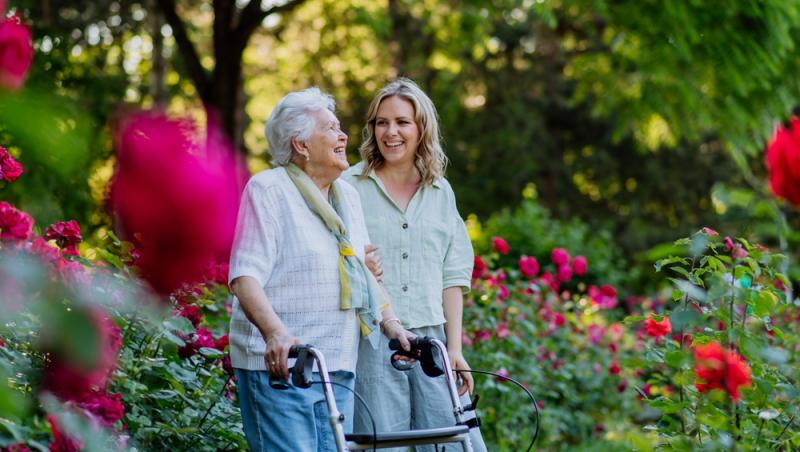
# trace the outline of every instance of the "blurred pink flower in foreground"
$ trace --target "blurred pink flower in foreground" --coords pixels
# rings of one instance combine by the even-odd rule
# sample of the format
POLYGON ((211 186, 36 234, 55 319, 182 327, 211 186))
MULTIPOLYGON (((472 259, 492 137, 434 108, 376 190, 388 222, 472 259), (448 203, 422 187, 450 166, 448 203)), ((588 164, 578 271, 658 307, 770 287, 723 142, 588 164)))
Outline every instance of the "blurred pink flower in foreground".
POLYGON ((584 276, 588 271, 588 264, 587 259, 583 256, 576 256, 572 262, 572 270, 576 276, 584 276))
POLYGON ((209 125, 208 139, 203 140, 193 123, 188 120, 171 119, 160 113, 138 113, 124 119, 116 137, 118 160, 111 188, 110 200, 121 234, 136 244, 142 256, 137 262, 143 276, 159 294, 168 294, 183 284, 202 281, 210 262, 227 262, 234 233, 240 194, 247 175, 246 169, 213 125, 209 125))
POLYGON ((510 247, 506 240, 499 236, 495 236, 491 239, 493 247, 499 254, 504 255, 510 251, 510 247))
POLYGON ((519 267, 521 272, 523 276, 531 278, 537 275, 540 269, 540 265, 536 258, 528 256, 522 255, 519 260, 519 267))
POLYGON ((562 248, 554 248, 551 252, 551 260, 556 267, 559 267, 568 265, 571 258, 570 257, 569 253, 566 249, 562 248))
POLYGON ((2 146, 0 146, 0 180, 4 180, 8 182, 14 182, 20 177, 24 170, 21 164, 15 160, 7 150, 2 146))
POLYGON ((796 206, 800 206, 800 118, 794 117, 789 120, 788 128, 779 125, 767 146, 765 157, 771 190, 777 196, 786 200, 796 206))
POLYGON ((32 237, 34 220, 28 214, 15 208, 15 207, 8 203, 0 201, 0 239, 5 240, 26 240, 32 237))
POLYGON ((588 293, 593 304, 597 305, 603 309, 611 309, 615 307, 618 301, 617 296, 617 292, 615 288, 609 284, 605 284, 599 288, 593 285, 589 287, 588 293))
POLYGON ((22 23, 18 16, 5 19, 0 14, 0 88, 15 90, 22 88, 33 58, 33 49, 31 32, 28 26, 22 23))

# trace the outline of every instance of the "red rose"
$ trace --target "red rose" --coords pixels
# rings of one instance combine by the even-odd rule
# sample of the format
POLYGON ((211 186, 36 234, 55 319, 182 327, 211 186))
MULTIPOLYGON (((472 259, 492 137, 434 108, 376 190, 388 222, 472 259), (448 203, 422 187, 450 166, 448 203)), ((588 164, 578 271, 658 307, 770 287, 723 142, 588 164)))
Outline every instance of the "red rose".
POLYGON ((522 275, 529 278, 536 276, 540 270, 540 266, 536 258, 528 256, 522 255, 519 260, 519 268, 522 275))
POLYGON ((115 142, 118 158, 110 192, 110 203, 117 217, 117 224, 123 235, 135 243, 141 254, 137 262, 143 276, 159 294, 167 294, 177 289, 184 283, 202 282, 209 261, 227 262, 232 244, 240 195, 247 172, 242 162, 222 139, 217 139, 220 133, 214 125, 208 126, 208 138, 200 137, 196 127, 189 120, 176 120, 157 113, 142 113, 127 118, 122 123, 115 142))
POLYGON ((482 277, 487 268, 486 264, 479 255, 474 255, 474 264, 472 274, 472 279, 478 279, 482 277))
POLYGON ((656 321, 652 315, 645 320, 645 326, 647 334, 653 337, 662 337, 667 335, 672 332, 672 326, 669 317, 665 316, 661 321, 656 321))
POLYGON ((0 18, 0 87, 16 90, 22 87, 33 58, 33 48, 30 28, 22 23, 17 16, 7 19, 0 18))
POLYGON ((80 407, 89 412, 103 425, 107 427, 112 426, 124 416, 125 412, 125 408, 122 402, 121 394, 109 394, 98 392, 78 404, 80 407))
POLYGON ((555 266, 559 267, 568 265, 570 260, 570 256, 567 250, 563 248, 554 248, 551 252, 551 260, 555 266))
POLYGON ((556 312, 553 316, 552 320, 552 324, 556 327, 560 327, 564 325, 566 323, 566 319, 564 315, 560 312, 556 312))
POLYGON ((32 236, 34 220, 28 214, 17 209, 13 206, 5 202, 0 201, 0 239, 5 240, 27 240, 32 236))
MULTIPOLYGON (((17 443, 9 446, 4 447, 0 448, 0 452, 31 452, 29 448, 23 443, 17 443)), ((1 3, 2 3, 0 0, 0 7, 2 6, 1 3)))
POLYGON ((576 256, 572 262, 572 270, 576 276, 584 276, 588 271, 588 264, 587 259, 583 256, 576 256))
POLYGON ((228 347, 229 343, 229 337, 226 333, 226 335, 221 336, 216 340, 213 347, 220 351, 223 351, 228 347))
POLYGON ((499 254, 504 255, 506 254, 511 250, 508 244, 503 238, 498 236, 495 236, 491 238, 493 247, 499 254))
POLYGON ((16 181, 24 171, 22 165, 14 159, 4 147, 0 146, 0 179, 10 182, 16 181))
POLYGON ((76 247, 82 240, 80 227, 75 220, 56 222, 47 228, 44 237, 47 240, 55 240, 59 247, 63 249, 65 253, 75 256, 80 255, 76 247))
POLYGON ((751 379, 749 367, 742 357, 733 351, 723 350, 722 346, 716 342, 711 343, 696 346, 694 351, 695 361, 695 373, 699 380, 696 384, 697 389, 702 393, 706 392, 712 389, 721 389, 727 392, 735 403, 741 399, 740 388, 749 386, 751 379))
POLYGON ((771 189, 775 195, 788 201, 795 206, 800 206, 800 118, 794 117, 790 120, 788 129, 782 126, 777 128, 773 137, 768 143, 765 156, 771 189))
POLYGON ((49 448, 51 452, 77 452, 82 449, 83 445, 79 440, 70 437, 61 431, 56 418, 54 415, 48 415, 47 420, 50 425, 52 433, 54 439, 49 448))
POLYGON ((615 375, 619 375, 621 371, 621 367, 620 367, 618 362, 617 361, 613 361, 611 365, 610 365, 608 369, 610 374, 615 375))

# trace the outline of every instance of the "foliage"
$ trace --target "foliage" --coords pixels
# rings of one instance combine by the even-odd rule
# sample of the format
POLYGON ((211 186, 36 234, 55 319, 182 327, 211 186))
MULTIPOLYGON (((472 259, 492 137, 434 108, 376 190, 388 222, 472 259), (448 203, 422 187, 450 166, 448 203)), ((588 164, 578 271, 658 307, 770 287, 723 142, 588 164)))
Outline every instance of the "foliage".
POLYGON ((744 240, 721 239, 715 231, 707 229, 675 243, 688 249, 685 257, 672 257, 659 261, 655 266, 670 275, 674 285, 671 306, 663 314, 669 317, 679 340, 649 343, 644 358, 654 380, 672 381, 676 388, 675 393, 650 399, 650 405, 664 414, 653 426, 663 444, 680 450, 702 447, 707 449, 732 448, 755 450, 766 447, 792 450, 800 444, 800 429, 792 423, 799 411, 796 403, 798 392, 798 328, 800 313, 786 277, 777 270, 786 257, 744 240), (709 390, 709 375, 700 359, 701 349, 712 343, 723 344, 733 357, 741 356, 748 367, 746 378, 736 376, 738 363, 726 359, 721 368, 722 390, 709 390), (746 383, 741 393, 732 385, 736 382, 746 383))

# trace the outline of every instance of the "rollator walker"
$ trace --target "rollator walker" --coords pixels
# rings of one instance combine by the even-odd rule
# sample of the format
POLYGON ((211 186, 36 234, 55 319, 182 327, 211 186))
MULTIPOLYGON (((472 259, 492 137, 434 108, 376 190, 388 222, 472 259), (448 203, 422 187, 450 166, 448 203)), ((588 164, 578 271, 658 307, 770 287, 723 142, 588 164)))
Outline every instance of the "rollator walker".
MULTIPOLYGON (((410 339, 411 352, 404 352, 397 340, 390 341, 390 349, 397 351, 392 357, 394 367, 401 368, 394 364, 396 359, 413 359, 418 361, 427 376, 432 377, 444 374, 449 391, 453 412, 453 426, 448 427, 391 432, 353 433, 348 435, 344 431, 344 416, 338 409, 323 354, 311 345, 297 345, 290 349, 289 358, 296 358, 291 377, 294 385, 300 388, 308 388, 313 384, 321 384, 329 411, 329 420, 335 439, 338 452, 379 449, 403 446, 449 443, 460 443, 465 452, 474 452, 469 437, 470 426, 478 426, 477 419, 465 419, 465 408, 462 406, 445 345, 437 339, 428 337, 410 339), (321 381, 311 381, 315 362, 321 381)), ((275 388, 285 387, 286 383, 270 383, 275 388)), ((474 409, 474 405, 466 409, 474 409)))

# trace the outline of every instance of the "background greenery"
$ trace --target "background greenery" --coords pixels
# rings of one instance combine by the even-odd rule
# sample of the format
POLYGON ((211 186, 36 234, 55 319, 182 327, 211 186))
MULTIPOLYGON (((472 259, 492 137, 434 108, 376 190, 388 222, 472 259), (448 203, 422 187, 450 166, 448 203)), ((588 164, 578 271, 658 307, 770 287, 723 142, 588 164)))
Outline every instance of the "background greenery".
MULTIPOLYGON (((521 254, 537 256, 543 264, 555 246, 589 257, 590 273, 572 291, 584 295, 588 284, 614 284, 622 301, 649 293, 648 300, 669 299, 672 283, 653 270, 656 260, 687 252, 673 241, 705 226, 764 245, 786 257, 769 265, 796 282, 800 277, 795 250, 800 244, 799 213, 768 194, 762 151, 774 128, 800 104, 799 63, 800 0, 767 0, 718 4, 692 1, 528 0, 348 0, 291 0, 287 2, 170 0, 72 2, 20 0, 9 3, 33 27, 36 55, 26 88, 17 94, 0 93, 0 143, 25 165, 25 177, 3 188, 3 199, 34 215, 39 226, 74 217, 88 240, 81 253, 92 262, 106 259, 113 220, 106 210, 105 194, 115 163, 110 141, 118 115, 132 109, 159 106, 203 120, 208 112, 217 112, 226 132, 255 172, 269 166, 262 126, 275 102, 288 91, 316 84, 336 97, 339 117, 349 133, 351 162, 355 163, 365 111, 372 96, 387 81, 402 74, 413 78, 432 96, 440 115, 445 149, 451 161, 448 173, 477 250, 517 283, 516 262, 521 254), (489 237, 504 236, 513 248, 508 255, 492 254, 489 237)), ((207 434, 217 436, 212 448, 236 448, 242 437, 223 420, 237 411, 229 398, 215 402, 227 378, 215 356, 180 361, 167 332, 187 326, 140 324, 120 312, 116 321, 127 333, 117 391, 123 393, 135 442, 167 449, 207 434), (205 430, 192 432, 210 405, 205 430), (137 353, 147 353, 149 366, 138 367, 137 353), (141 374, 148 377, 147 389, 134 383, 141 374)), ((572 305, 563 308, 573 329, 542 340, 534 334, 544 326, 534 310, 514 328, 518 339, 476 344, 473 359, 482 366, 501 364, 533 381, 553 382, 556 389, 543 387, 545 407, 543 446, 591 447, 596 440, 618 440, 617 447, 637 447, 654 442, 654 432, 670 438, 668 420, 645 433, 633 425, 652 425, 631 392, 601 397, 607 380, 593 380, 585 356, 611 359, 610 353, 581 348, 560 373, 512 360, 529 352, 527 344, 540 342, 568 356, 584 323, 572 305), (596 428, 598 418, 619 419, 620 425, 596 428), (587 396, 571 399, 566 387, 580 388, 587 396)), ((466 316, 472 327, 495 331, 506 308, 531 309, 523 292, 515 294, 502 309, 476 300, 466 316)), ((223 294, 211 291, 198 298, 216 335, 224 330, 223 294)), ((496 413, 487 412, 489 439, 512 450, 517 417, 504 427, 496 413)), ((639 306, 626 303, 598 318, 601 323, 620 321, 639 306)), ((7 342, 22 349, 12 360, 27 369, 36 367, 25 354, 25 335, 7 342)), ((45 441, 39 417, 18 436, 45 441)), ((679 375, 687 363, 675 361, 653 383, 679 375)), ((666 365, 656 351, 646 359, 656 367, 666 365)), ((493 295, 496 288, 479 285, 476 293, 493 295)), ((777 373, 764 366, 767 381, 777 373)), ((680 449, 680 437, 666 442, 680 449)), ((631 351, 631 362, 646 364, 631 351)), ((796 351, 796 341, 780 345, 796 351)), ((660 301, 646 310, 660 312, 660 301)), ((792 291, 782 303, 792 305, 792 291)), ((725 422, 713 427, 725 433, 725 422)))

